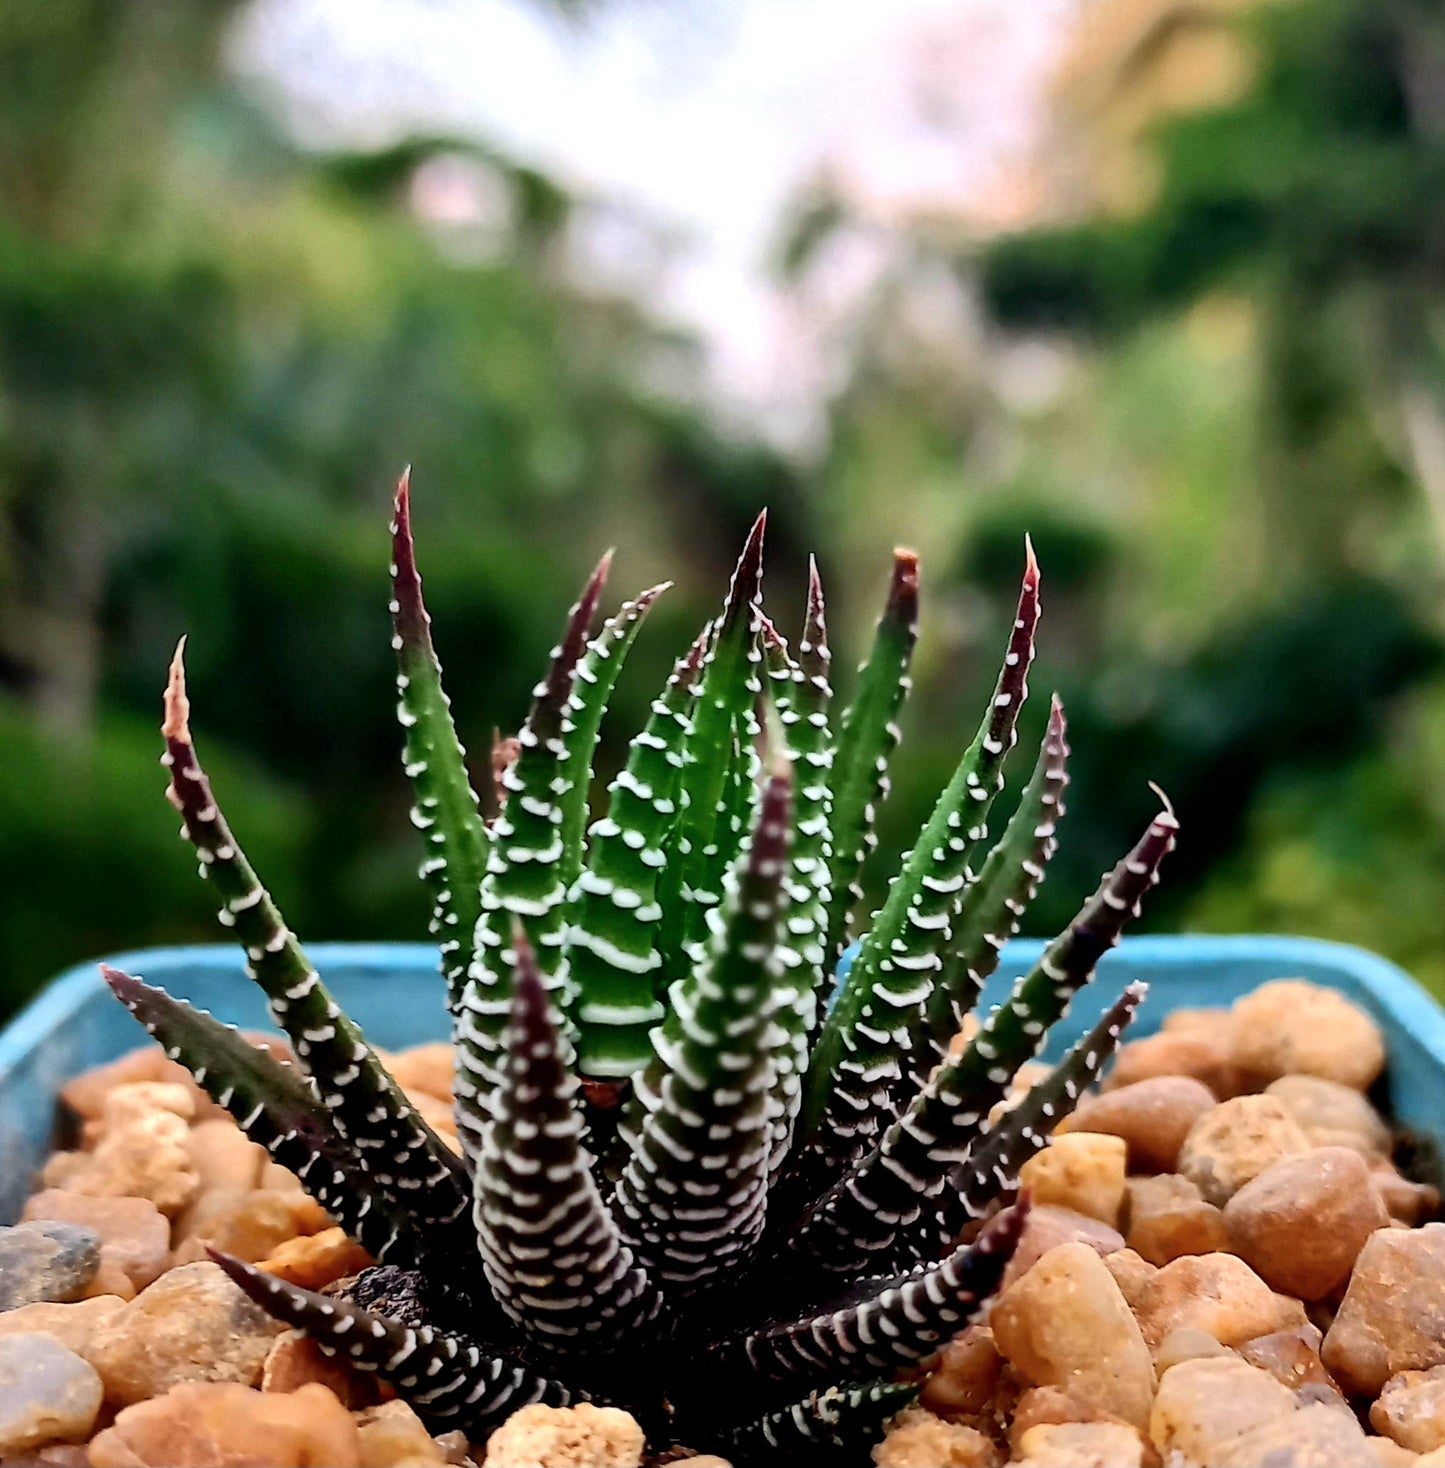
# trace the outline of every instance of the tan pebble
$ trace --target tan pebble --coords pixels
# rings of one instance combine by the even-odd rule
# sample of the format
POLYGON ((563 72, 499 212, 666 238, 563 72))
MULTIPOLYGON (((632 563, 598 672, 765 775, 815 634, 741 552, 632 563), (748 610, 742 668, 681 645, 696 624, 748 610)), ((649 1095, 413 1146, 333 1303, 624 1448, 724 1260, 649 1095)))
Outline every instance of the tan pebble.
POLYGON ((1019 1174, 1020 1187, 1029 1191, 1035 1202, 1068 1208, 1098 1220, 1115 1229, 1124 1195, 1127 1148, 1121 1137, 1081 1131, 1060 1136, 1023 1164, 1019 1174))
POLYGON ((1358 1152, 1345 1147, 1322 1147, 1276 1162, 1238 1190, 1223 1209, 1231 1249, 1245 1259, 1272 1288, 1308 1300, 1321 1299, 1343 1285, 1369 1235, 1389 1221, 1384 1205, 1370 1186, 1368 1168, 1358 1152))
POLYGON ((191 1129, 187 1145, 191 1162, 200 1179, 203 1192, 225 1189, 249 1190, 259 1186, 262 1169, 268 1160, 265 1149, 246 1138, 234 1121, 228 1117, 201 1122, 191 1129))
POLYGON ((268 1273, 308 1289, 317 1290, 339 1279, 358 1273, 372 1264, 371 1256, 338 1226, 316 1234, 292 1239, 281 1244, 271 1256, 260 1262, 259 1267, 268 1273))
POLYGON ((447 1042, 434 1042, 413 1047, 391 1055, 386 1065, 395 1080, 410 1097, 414 1093, 423 1093, 450 1104, 453 1098, 454 1054, 452 1045, 447 1042))
POLYGON ((123 1128, 156 1112, 169 1112, 188 1122, 195 1118, 197 1107, 195 1087, 173 1082, 136 1082, 116 1086, 107 1093, 103 1102, 100 1121, 105 1131, 123 1128))
POLYGON ((1137 1311, 1138 1303, 1151 1280, 1158 1274, 1158 1268, 1145 1260, 1133 1249, 1124 1248, 1108 1253, 1104 1259, 1105 1264, 1131 1310, 1137 1311))
POLYGON ((197 1107, 201 1105, 204 1095, 183 1066, 166 1058, 159 1045, 151 1044, 127 1053, 115 1061, 85 1072, 69 1081, 60 1092, 61 1103, 84 1120, 100 1119, 107 1095, 117 1086, 136 1082, 156 1082, 178 1085, 189 1090, 197 1107))
POLYGON ((324 1214, 306 1194, 257 1190, 220 1190, 203 1195, 176 1224, 177 1241, 176 1256, 177 1262, 198 1262, 206 1258, 205 1248, 208 1244, 251 1263, 268 1257, 286 1242, 314 1230, 317 1220, 326 1221, 324 1214))
POLYGON ((1163 1016, 1159 1026, 1163 1032, 1201 1031, 1221 1033, 1227 1033, 1230 1020, 1230 1010, 1224 1007, 1180 1007, 1163 1016))
POLYGON ((1265 1094, 1273 1096, 1285 1106, 1313 1146, 1348 1146, 1370 1160, 1388 1157, 1391 1146, 1389 1129, 1376 1110, 1360 1092, 1351 1087, 1313 1075, 1287 1074, 1271 1082, 1265 1089, 1265 1094))
POLYGON ((163 1468, 184 1463, 190 1468, 354 1468, 360 1468, 359 1440, 353 1419, 325 1387, 307 1384, 291 1395, 266 1395, 235 1383, 190 1383, 176 1386, 164 1395, 126 1408, 90 1445, 91 1468, 163 1468))
POLYGON ((51 1153, 43 1163, 40 1174, 40 1181, 42 1189, 65 1189, 70 1180, 85 1174, 92 1164, 90 1154, 80 1151, 61 1151, 51 1153))
POLYGON ((1182 1326, 1172 1330, 1166 1335, 1155 1353, 1156 1371, 1161 1378, 1169 1370, 1184 1361, 1220 1356, 1229 1356, 1234 1354, 1206 1331, 1194 1326, 1182 1326))
POLYGON ((644 1441, 643 1431, 631 1415, 619 1409, 582 1404, 564 1408, 533 1404, 515 1412, 488 1438, 484 1468, 534 1468, 543 1463, 549 1468, 640 1468, 644 1441))
POLYGON ((1187 1463, 1212 1464, 1221 1461, 1230 1444, 1244 1433, 1271 1421, 1293 1417, 1298 1407, 1293 1393, 1266 1373, 1233 1355, 1186 1360, 1174 1366, 1161 1378, 1150 1421, 1149 1434, 1156 1449, 1163 1455, 1175 1454, 1187 1463))
POLYGON ((90 1460, 87 1446, 82 1444, 55 1444, 36 1450, 34 1461, 41 1468, 89 1468, 90 1460))
POLYGON ((102 1258, 99 1268, 80 1298, 84 1300, 96 1298, 119 1298, 123 1303, 132 1300, 138 1292, 131 1278, 119 1264, 112 1260, 102 1258))
POLYGON ((81 1357, 48 1334, 15 1334, 0 1336, 0 1454, 20 1453, 54 1442, 87 1438, 102 1403, 102 1383, 93 1368, 81 1357))
POLYGON ((165 1266, 170 1244, 170 1223, 149 1199, 129 1197, 93 1197, 48 1188, 27 1200, 22 1217, 26 1219, 54 1219, 79 1224, 95 1231, 101 1238, 101 1267, 111 1264, 123 1272, 135 1290, 141 1290, 159 1276, 165 1266))
POLYGON ((1374 1398, 1388 1379, 1399 1372, 1445 1364, 1445 1224, 1433 1223, 1416 1230, 1381 1229, 1371 1235, 1359 1255, 1343 1299, 1326 1336, 1322 1352, 1324 1362, 1347 1393, 1374 1398))
POLYGON ((1372 1017, 1337 991, 1299 979, 1282 979, 1265 984, 1236 1002, 1232 1010, 1232 1055, 1243 1077, 1260 1086, 1292 1073, 1314 1075, 1364 1092, 1383 1069, 1385 1054, 1382 1033, 1372 1017))
POLYGON ((1319 1403, 1303 1406, 1292 1417, 1276 1419, 1249 1430, 1233 1440, 1225 1452, 1213 1460, 1221 1468, 1258 1468, 1262 1465, 1288 1465, 1292 1468, 1342 1468, 1346 1465, 1371 1463, 1372 1455, 1364 1432, 1349 1409, 1319 1403))
POLYGON ((261 1188, 269 1191, 288 1192, 304 1191, 301 1181, 293 1172, 268 1159, 263 1165, 259 1182, 261 1188))
POLYGON ((968 1327, 943 1348, 920 1393, 919 1404, 931 1413, 948 1418, 971 1416, 982 1412, 993 1397, 1002 1363, 992 1332, 986 1325, 975 1324, 968 1327))
POLYGON ((1022 1456, 1022 1441, 1026 1433, 1039 1425, 1118 1420, 1105 1411, 1072 1395, 1064 1388, 1057 1386, 1037 1386, 1024 1389, 1014 1406, 1008 1430, 1012 1456, 1022 1456))
POLYGON ((187 1145, 188 1129, 186 1121, 170 1111, 151 1111, 117 1128, 109 1128, 83 1166, 52 1172, 48 1166, 43 1174, 46 1187, 61 1187, 70 1192, 100 1197, 126 1196, 147 1199, 169 1218, 173 1218, 192 1202, 199 1190, 199 1178, 190 1162, 187 1145))
POLYGON ((15 1334, 43 1334, 51 1337, 70 1350, 83 1356, 96 1329, 115 1314, 125 1302, 117 1296, 102 1296, 71 1303, 35 1303, 0 1313, 0 1337, 15 1334))
POLYGON ((1145 1447, 1138 1432, 1133 1427, 1117 1423, 1040 1424, 1025 1433, 1020 1443, 1021 1456, 1016 1461, 1017 1468, 1139 1468, 1143 1464, 1145 1447))
POLYGON ((1440 1194, 1435 1187, 1405 1179, 1387 1160, 1381 1159, 1373 1165, 1370 1179, 1372 1187, 1380 1198, 1390 1217, 1412 1227, 1434 1218, 1440 1207, 1440 1194))
POLYGON ((1130 1179, 1127 1184, 1126 1215, 1128 1220, 1127 1245, 1155 1265, 1162 1266, 1185 1255, 1215 1252, 1226 1247, 1227 1240, 1223 1214, 1217 1207, 1204 1201, 1197 1187, 1185 1177, 1168 1173, 1130 1179))
POLYGON ((1401 1446, 1388 1438, 1366 1435, 1366 1446, 1371 1456, 1367 1461, 1373 1464, 1373 1468, 1415 1468, 1422 1460, 1420 1455, 1401 1446))
MULTIPOLYGON (((461 1465, 469 1460, 470 1445, 464 1432, 455 1429, 448 1432, 436 1435, 433 1440, 443 1457, 444 1462, 450 1465, 461 1465)), ((700 1458, 690 1458, 682 1461, 696 1465, 704 1465, 704 1460, 700 1458)), ((714 1465, 721 1465, 721 1468, 730 1468, 720 1459, 712 1460, 714 1465)), ((671 1467, 676 1468, 677 1459, 671 1467)))
POLYGON ((1126 1143, 1129 1169, 1141 1172, 1172 1172, 1183 1140, 1198 1117, 1216 1104, 1216 1096, 1201 1082, 1189 1076, 1158 1076, 1082 1099, 1075 1111, 1057 1126, 1055 1136, 1079 1131, 1112 1134, 1126 1143))
POLYGON ((1031 1208, 1017 1245, 1003 1276, 1003 1286, 1007 1287, 1020 1278, 1046 1253, 1064 1243, 1084 1242, 1101 1255, 1110 1255, 1124 1246, 1123 1236, 1114 1227, 1069 1208, 1039 1202, 1031 1208))
POLYGON ((1301 1130, 1277 1098, 1249 1094, 1223 1102, 1196 1120, 1181 1148, 1177 1170, 1197 1186, 1205 1200, 1222 1207, 1240 1187, 1283 1158, 1309 1151, 1309 1144, 1301 1130))
POLYGON ((445 1465, 446 1459, 412 1408, 403 1401, 397 1400, 367 1408, 356 1414, 362 1468, 400 1468, 404 1465, 445 1465))
POLYGON ((1082 1243, 1070 1243, 1049 1251, 1024 1277, 1004 1291, 993 1303, 989 1321, 1000 1352, 1031 1385, 1057 1385, 1090 1406, 1132 1423, 1147 1423, 1155 1376, 1147 1346, 1116 1282, 1095 1251, 1082 1243))
POLYGON ((1225 1099, 1238 1093, 1239 1083, 1227 1034, 1200 1029, 1163 1032, 1124 1044, 1120 1049, 1112 1069, 1103 1082, 1103 1091, 1108 1092, 1149 1079, 1164 1076, 1187 1076, 1201 1082, 1218 1098, 1225 1099))
POLYGON ((1271 1333, 1243 1343, 1238 1349, 1242 1358, 1270 1374, 1293 1391, 1300 1403, 1325 1402, 1341 1407, 1347 1406, 1344 1399, 1323 1365, 1319 1353, 1321 1334, 1315 1326, 1309 1324, 1271 1333))
POLYGON ((975 1428, 946 1421, 920 1408, 912 1407, 900 1414, 886 1435, 872 1450, 872 1461, 879 1468, 993 1468, 1001 1461, 993 1441, 975 1428))
POLYGON ((1135 1307, 1143 1334, 1151 1348, 1157 1348, 1172 1331, 1184 1325, 1205 1330, 1224 1345, 1230 1346, 1305 1322, 1303 1307, 1276 1294, 1244 1261, 1226 1253, 1182 1257, 1161 1268, 1142 1289, 1135 1307))
POLYGON ((1371 1425, 1400 1445, 1417 1453, 1425 1453, 1445 1446, 1445 1364, 1422 1371, 1405 1371, 1390 1378, 1369 1411, 1371 1425))
POLYGON ((213 1263, 194 1263, 171 1270, 121 1310, 101 1323, 92 1336, 86 1353, 104 1381, 108 1399, 120 1405, 138 1402, 185 1382, 230 1382, 249 1386, 257 1383, 273 1340, 284 1328, 255 1304, 213 1263))
POLYGON ((264 1361, 260 1381, 261 1391, 272 1393, 289 1393, 308 1383, 324 1385, 351 1411, 377 1404, 380 1382, 374 1374, 360 1371, 352 1367, 344 1360, 329 1356, 309 1337, 295 1330, 288 1330, 275 1338, 264 1361))

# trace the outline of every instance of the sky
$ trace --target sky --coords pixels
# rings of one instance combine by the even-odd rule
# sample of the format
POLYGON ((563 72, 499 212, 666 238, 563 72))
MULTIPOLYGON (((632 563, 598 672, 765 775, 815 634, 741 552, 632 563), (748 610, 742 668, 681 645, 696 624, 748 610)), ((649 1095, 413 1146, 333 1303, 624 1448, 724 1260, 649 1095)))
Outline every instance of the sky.
POLYGON ((579 259, 600 285, 634 291, 660 318, 681 324, 704 342, 707 388, 724 412, 768 417, 762 428, 777 438, 805 437, 829 384, 828 339, 831 323, 886 269, 898 223, 925 215, 985 224, 998 211, 1003 182, 1028 151, 1040 119, 1042 89, 1076 0, 609 0, 580 21, 567 20, 540 0, 254 0, 233 36, 232 65, 277 106, 301 140, 317 144, 384 144, 413 130, 452 131, 484 139, 598 204, 579 259), (791 201, 821 175, 838 184, 871 230, 831 261, 806 311, 773 274, 780 226, 791 201))

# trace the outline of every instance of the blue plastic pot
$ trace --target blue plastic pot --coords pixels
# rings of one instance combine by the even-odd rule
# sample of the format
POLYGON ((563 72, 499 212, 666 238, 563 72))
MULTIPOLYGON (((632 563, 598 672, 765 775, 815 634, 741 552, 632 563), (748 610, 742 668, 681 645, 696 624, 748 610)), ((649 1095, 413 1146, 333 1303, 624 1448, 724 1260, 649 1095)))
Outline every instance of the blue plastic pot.
MULTIPOLYGON (((1131 1034, 1148 1035, 1174 1008, 1224 1005, 1270 978, 1294 976, 1334 986, 1370 1011, 1383 1026, 1389 1051, 1388 1096, 1396 1120, 1439 1149, 1445 1142, 1445 1012, 1402 970, 1363 950, 1314 940, 1240 936, 1128 938, 1101 962, 1099 976, 1050 1038, 1053 1054, 1083 1031, 1127 982, 1148 980, 1151 990, 1131 1034)), ((60 975, 0 1036, 0 1222, 16 1217, 51 1141, 57 1092, 69 1078, 144 1043, 144 1033, 105 987, 93 962, 60 975)), ((336 998, 376 1044, 392 1050, 446 1036, 446 1019, 434 948, 410 944, 319 944, 308 950, 336 998)), ((139 951, 115 956, 113 964, 240 1026, 268 1027, 263 996, 244 975, 241 952, 225 945, 139 951)), ((1033 963, 1043 945, 1038 940, 1017 940, 1007 945, 999 971, 985 992, 985 1003, 996 1003, 1010 982, 1033 963)))

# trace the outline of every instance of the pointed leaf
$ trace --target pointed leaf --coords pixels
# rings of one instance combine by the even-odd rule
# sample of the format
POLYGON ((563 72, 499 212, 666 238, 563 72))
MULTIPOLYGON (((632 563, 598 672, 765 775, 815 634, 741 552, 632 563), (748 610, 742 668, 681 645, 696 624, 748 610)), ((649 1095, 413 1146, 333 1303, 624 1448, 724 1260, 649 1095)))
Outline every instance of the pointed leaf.
POLYGON ((706 911, 719 905, 721 877, 728 865, 717 830, 738 722, 750 713, 760 692, 757 604, 760 592, 766 512, 762 513, 753 526, 738 562, 703 666, 692 723, 686 743, 679 817, 673 832, 660 893, 662 916, 658 942, 667 983, 683 975, 688 967, 687 942, 701 936, 706 911))
POLYGON ((998 963, 1003 944, 1017 932, 1023 914, 1036 893, 1047 864, 1057 847, 1057 824, 1064 814, 1063 793, 1068 783, 1066 727, 1062 706, 1055 696, 1035 769, 1008 827, 987 858, 977 879, 966 888, 943 955, 942 967, 925 1006, 925 1024, 909 1063, 906 1089, 895 1098, 902 1105, 925 1084, 929 1074, 944 1057, 998 963))
POLYGON ((668 1018, 652 1033, 657 1057, 636 1080, 634 1101, 624 1131, 631 1153, 617 1185, 616 1206, 624 1232, 655 1278, 683 1293, 747 1262, 763 1227, 768 1177, 773 989, 777 977, 774 950, 789 832, 790 790, 786 773, 768 779, 755 833, 741 870, 726 883, 730 890, 707 964, 672 987, 668 1018))
POLYGON ((658 995, 660 963, 655 936, 662 912, 656 897, 669 834, 676 817, 684 745, 706 633, 676 665, 661 697, 654 701, 648 723, 630 745, 627 762, 609 788, 608 814, 592 826, 588 867, 575 885, 569 901, 568 962, 574 990, 579 1072, 590 1077, 611 1081, 632 1075, 652 1057, 650 1030, 665 1014, 658 995))
POLYGON ((833 967, 848 939, 850 921, 862 897, 861 874, 866 857, 876 848, 875 817, 888 792, 887 764, 900 739, 897 717, 911 685, 909 669, 917 636, 918 612, 918 558, 915 552, 899 549, 894 552, 893 575, 883 615, 878 623, 871 655, 861 669, 856 694, 843 714, 834 763, 832 827, 833 851, 826 945, 829 969, 833 967))
POLYGON ((944 1210, 945 1232, 956 1235, 969 1219, 984 1217, 992 1204, 1016 1190, 1021 1165, 1046 1146, 1056 1125, 1074 1111, 1080 1098, 1097 1081, 1119 1047, 1122 1036, 1147 992, 1147 983, 1132 982, 1086 1034, 1075 1043, 1049 1075, 1032 1087, 1025 1098, 1005 1113, 970 1149, 967 1159, 954 1175, 955 1191, 944 1210))
POLYGON ((973 1242, 954 1248, 945 1258, 917 1272, 861 1282, 840 1299, 787 1324, 770 1325, 721 1344, 707 1359, 727 1379, 731 1373, 753 1373, 767 1381, 813 1384, 863 1378, 907 1366, 932 1353, 961 1330, 995 1292, 1019 1240, 1028 1211, 1026 1203, 1004 1211, 986 1225, 973 1242))
POLYGON ((577 1083, 569 1068, 570 1048, 559 1032, 531 948, 519 926, 512 945, 517 955, 511 1021, 507 1034, 506 1085, 498 1090, 493 1118, 485 1133, 475 1176, 475 1217, 486 1275, 499 1302, 520 1329, 543 1348, 575 1352, 611 1349, 657 1322, 663 1299, 634 1258, 604 1206, 580 1140, 584 1125, 576 1104, 577 1083))
POLYGON ((398 1202, 404 1198, 418 1225, 450 1225, 467 1213, 470 1189, 462 1162, 430 1129, 391 1078, 359 1030, 336 1005, 234 839, 197 758, 189 730, 182 643, 173 660, 166 699, 164 762, 170 773, 169 797, 184 818, 184 828, 221 899, 218 921, 233 931, 248 953, 247 972, 266 993, 273 1018, 290 1039, 299 1066, 307 1073, 338 1134, 354 1147, 364 1147, 372 1184, 398 1202))
POLYGON ((820 1031, 804 1088, 802 1124, 814 1160, 809 1171, 824 1180, 856 1158, 893 1114, 888 1105, 903 1073, 903 1059, 911 1052, 960 894, 970 879, 969 858, 985 836, 987 812, 1002 783, 1002 764, 1015 738, 1016 719, 1025 698, 1038 612, 1038 569, 1030 546, 1014 625, 989 711, 891 888, 820 1031))
POLYGON ((102 965, 105 982, 142 1026, 161 1044, 168 1058, 185 1066, 213 1100, 230 1112, 248 1138, 266 1148, 273 1160, 295 1173, 305 1189, 375 1258, 410 1267, 422 1260, 426 1245, 405 1208, 397 1207, 388 1191, 373 1187, 358 1152, 341 1137, 301 1074, 249 1042, 238 1030, 121 971, 102 965))
POLYGON ((561 881, 569 892, 582 868, 585 857, 583 837, 588 815, 588 797, 593 776, 592 765, 604 713, 626 658, 654 601, 673 584, 667 581, 642 592, 635 600, 624 603, 615 616, 607 620, 578 667, 563 727, 563 741, 566 751, 561 772, 567 788, 558 798, 563 816, 561 827, 563 850, 561 881))
POLYGON ((510 945, 514 921, 520 920, 537 954, 538 967, 549 989, 558 989, 564 1013, 568 996, 564 947, 566 890, 560 876, 563 851, 559 800, 566 794, 564 724, 578 666, 586 651, 588 633, 610 566, 611 552, 599 563, 573 608, 545 679, 537 685, 528 718, 518 737, 519 756, 501 777, 507 800, 493 827, 476 936, 476 958, 471 966, 456 1029, 455 1101, 458 1132, 467 1156, 474 1160, 502 1073, 502 1033, 507 1021, 515 955, 510 945))
POLYGON ((772 1168, 777 1175, 789 1150, 801 1101, 802 1083, 827 974, 824 930, 829 891, 832 738, 827 715, 831 693, 828 677, 829 660, 821 585, 815 565, 810 562, 809 604, 797 662, 793 662, 783 638, 765 618, 763 634, 783 742, 793 768, 795 788, 794 838, 784 883, 789 905, 778 943, 778 958, 784 972, 776 1016, 783 1041, 777 1057, 776 1097, 779 1113, 774 1129, 772 1168))
POLYGON ((795 1465, 832 1460, 846 1454, 846 1461, 863 1462, 869 1449, 881 1439, 889 1422, 918 1398, 920 1383, 882 1380, 852 1387, 833 1386, 810 1393, 806 1398, 783 1409, 775 1410, 728 1432, 726 1446, 739 1463, 784 1463, 795 1465))
POLYGON ((273 1317, 309 1335, 325 1353, 358 1370, 376 1373, 390 1383, 436 1433, 460 1428, 470 1437, 482 1437, 517 1409, 534 1402, 561 1406, 586 1397, 528 1367, 515 1354, 496 1351, 429 1325, 412 1326, 333 1296, 324 1296, 282 1280, 219 1250, 208 1249, 210 1256, 246 1294, 273 1317))
MULTIPOLYGON (((936 1210, 946 1179, 983 1132, 990 1109, 1003 1098, 1018 1067, 1040 1051, 1050 1027, 1065 1013, 1072 998, 1090 979, 1100 958, 1115 944, 1128 919, 1137 915, 1144 894, 1157 882, 1159 866, 1174 844, 1178 824, 1168 808, 1157 816, 1131 853, 1110 872, 1068 929, 1050 944, 1035 967, 1016 984, 1008 1001, 997 1007, 961 1053, 947 1060, 873 1150, 823 1196, 799 1229, 797 1246, 823 1268, 848 1274, 914 1239, 919 1218, 936 1210)), ((926 1252, 933 1240, 919 1242, 926 1252)))
POLYGON ((442 972, 447 984, 448 1009, 455 1014, 472 956, 473 933, 480 913, 487 840, 479 803, 466 769, 465 752, 457 736, 430 633, 430 618, 424 605, 410 522, 408 469, 398 484, 392 528, 393 545, 392 586, 393 646, 397 655, 398 717, 404 731, 404 764, 416 796, 411 819, 426 840, 426 856, 419 871, 432 897, 431 933, 439 939, 442 972))

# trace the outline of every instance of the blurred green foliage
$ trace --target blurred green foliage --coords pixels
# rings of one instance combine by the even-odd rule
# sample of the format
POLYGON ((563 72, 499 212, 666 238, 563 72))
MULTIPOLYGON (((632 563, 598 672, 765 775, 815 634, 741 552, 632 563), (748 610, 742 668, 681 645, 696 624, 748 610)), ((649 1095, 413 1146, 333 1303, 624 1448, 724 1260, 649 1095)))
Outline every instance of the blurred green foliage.
POLYGON ((366 158, 304 155, 223 78, 218 49, 234 5, 141 0, 18 0, 0 10, 0 754, 0 867, 8 887, 0 933, 0 1008, 9 1008, 56 967, 120 945, 214 936, 208 900, 163 803, 153 730, 168 652, 186 630, 196 723, 236 821, 297 925, 314 935, 420 936, 424 921, 398 752, 386 601, 387 519, 394 475, 413 461, 428 590, 467 742, 485 761, 494 724, 514 728, 574 587, 605 544, 622 544, 618 581, 631 588, 672 573, 680 581, 620 702, 620 722, 639 721, 679 642, 703 619, 757 504, 772 501, 783 548, 798 501, 794 474, 775 455, 732 443, 636 386, 659 334, 625 303, 578 294, 555 266, 569 201, 536 174, 440 139, 366 158), (474 258, 447 249, 407 204, 415 168, 437 154, 474 159, 506 193, 506 236, 474 258))
MULTIPOLYGON (((1195 927, 1309 932, 1373 946, 1407 964, 1445 993, 1437 895, 1445 878, 1445 815, 1432 793, 1441 773, 1439 639, 1442 622, 1442 485, 1445 382, 1440 346, 1445 298, 1445 10, 1432 0, 1303 0, 1246 10, 1240 29, 1254 59, 1254 81, 1236 102, 1164 121, 1152 138, 1161 184, 1151 206, 1131 218, 1098 218, 1001 240, 984 253, 979 275, 994 318, 1014 330, 1064 330, 1096 344, 1107 400, 1111 372, 1168 342, 1183 355, 1221 311, 1248 322, 1247 349, 1212 354, 1249 385, 1233 429, 1248 452, 1184 491, 1198 518, 1191 557, 1206 570, 1206 592, 1235 607, 1230 621, 1141 693, 1160 744, 1148 762, 1192 817, 1193 888, 1182 919, 1195 927), (1253 543, 1209 532, 1206 496, 1230 507, 1253 543), (1238 562, 1226 569, 1211 552, 1232 539, 1238 562)), ((1138 407, 1157 412, 1162 394, 1146 392, 1138 407)))
MULTIPOLYGON (((187 631, 195 726, 233 821, 297 927, 313 937, 421 937, 425 923, 392 709, 384 533, 393 476, 410 461, 427 592, 462 734, 483 768, 493 727, 514 728, 573 591, 603 546, 619 545, 615 595, 673 576, 625 675, 601 760, 607 774, 674 655, 709 613, 750 519, 770 505, 769 594, 784 625, 798 617, 807 550, 821 552, 840 678, 861 653, 895 540, 923 550, 925 629, 879 869, 886 870, 971 732, 1031 529, 1044 567, 1045 620, 1033 687, 1065 695, 1076 752, 1065 840, 1035 918, 1060 923, 1152 808, 1151 777, 1176 799, 1186 833, 1149 924, 1314 931, 1379 947, 1445 987, 1434 896, 1445 879, 1445 682, 1440 671, 1445 492, 1445 388, 1439 366, 1445 136, 1427 102, 1444 95, 1445 21, 1426 0, 1299 0, 1249 17, 1257 81, 1239 102, 1171 122, 1158 135, 1162 188, 1147 213, 1005 238, 979 255, 919 233, 858 315, 815 461, 802 463, 718 427, 682 393, 657 394, 658 364, 686 386, 693 348, 628 302, 577 286, 565 261, 577 205, 556 183, 474 142, 421 137, 372 154, 305 153, 223 73, 220 45, 237 0, 10 0, 0 8, 0 770, 0 1013, 61 965, 124 946, 215 937, 208 900, 162 798, 154 725, 173 642, 187 631), (416 179, 437 158, 473 171, 500 200, 500 223, 481 238, 428 222, 413 205, 416 179), (1018 361, 1057 385, 1022 397, 1007 386, 1018 361)), ((802 280, 849 212, 827 197, 811 201, 781 253, 785 278, 802 280)))

